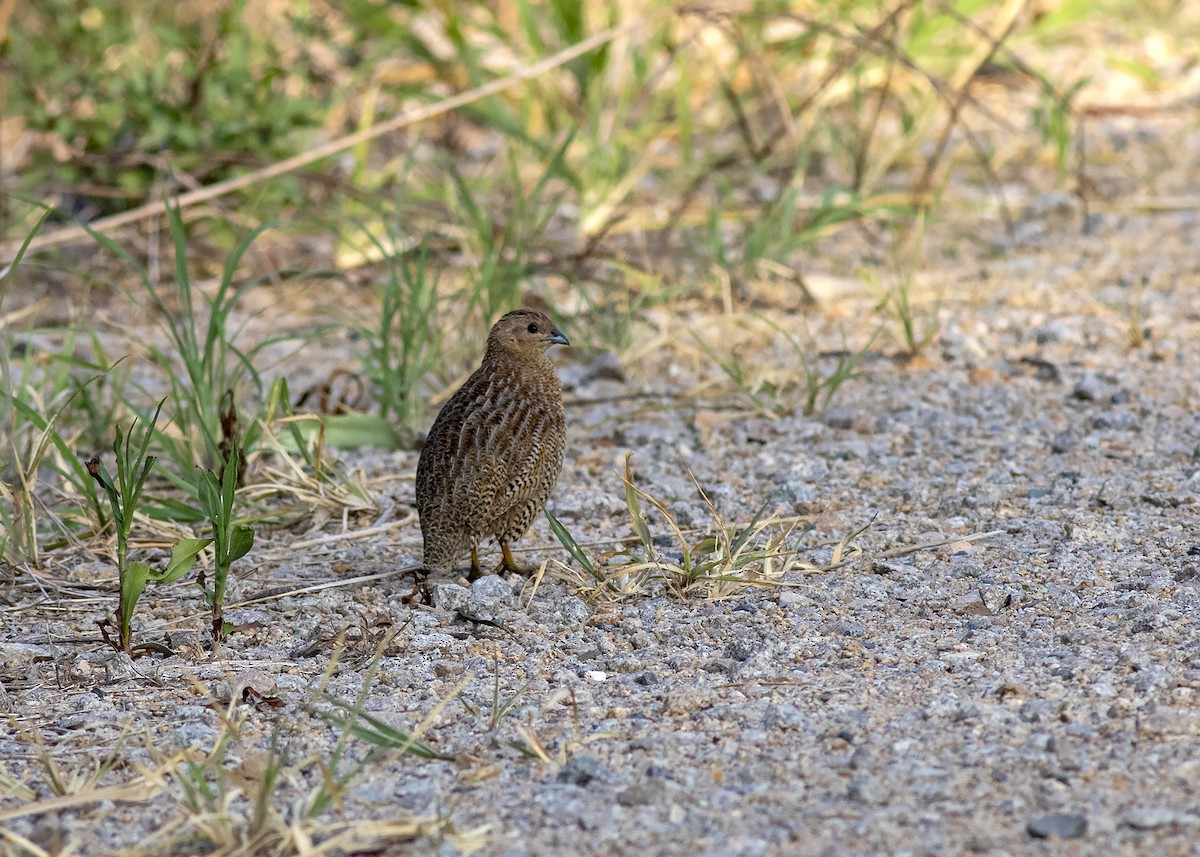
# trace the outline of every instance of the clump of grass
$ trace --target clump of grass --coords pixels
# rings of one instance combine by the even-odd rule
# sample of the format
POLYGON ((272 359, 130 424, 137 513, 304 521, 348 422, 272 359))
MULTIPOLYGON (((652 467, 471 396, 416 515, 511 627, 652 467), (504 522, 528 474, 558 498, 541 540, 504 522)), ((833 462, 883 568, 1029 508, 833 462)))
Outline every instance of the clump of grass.
MULTIPOLYGON (((319 128, 325 105, 338 88, 320 84, 321 66, 309 51, 296 49, 300 21, 290 22, 286 10, 257 10, 258 15, 247 14, 247 0, 192 10, 184 17, 165 7, 139 6, 123 0, 96 0, 85 5, 72 0, 48 0, 27 8, 6 48, 7 60, 20 70, 6 87, 11 115, 23 117, 32 129, 42 132, 31 154, 37 171, 52 171, 59 186, 111 189, 90 198, 91 205, 112 211, 134 203, 160 179, 167 152, 178 171, 213 182, 236 173, 247 158, 273 160, 293 153, 304 138, 295 132, 319 128), (265 11, 270 26, 255 23, 265 11), (293 30, 289 37, 277 38, 277 30, 293 30)), ((293 192, 295 183, 279 187, 270 198, 274 205, 293 192)))
POLYGON ((210 543, 212 539, 183 539, 172 548, 170 561, 159 571, 144 562, 130 562, 128 558, 130 532, 139 508, 145 484, 156 459, 147 450, 163 404, 161 400, 154 414, 142 431, 135 446, 136 420, 125 435, 117 426, 113 445, 118 479, 112 479, 99 456, 95 456, 86 463, 87 471, 105 492, 109 501, 116 533, 119 598, 116 616, 117 640, 109 636, 110 619, 100 622, 100 629, 106 641, 121 652, 132 653, 131 634, 132 617, 138 600, 149 582, 168 583, 181 579, 189 572, 200 552, 210 543))
POLYGON ((365 373, 378 389, 378 412, 382 419, 398 419, 406 431, 407 439, 414 437, 424 419, 424 380, 435 364, 440 351, 441 333, 436 321, 439 305, 439 272, 433 265, 430 249, 423 244, 411 252, 399 251, 398 235, 392 235, 389 249, 374 233, 368 233, 375 249, 385 257, 387 275, 380 287, 379 309, 375 325, 361 330, 368 349, 362 356, 365 373))
POLYGON ((359 471, 346 471, 330 449, 330 435, 346 446, 372 445, 390 449, 389 437, 394 439, 394 433, 381 434, 384 429, 374 417, 366 419, 360 430, 350 417, 368 417, 362 414, 340 415, 348 418, 330 424, 336 417, 327 415, 296 414, 291 404, 286 379, 280 378, 273 384, 265 414, 260 418, 253 480, 240 489, 249 504, 255 504, 270 498, 275 500, 258 519, 276 523, 289 522, 310 516, 344 515, 353 512, 379 513, 381 506, 380 496, 359 471))
POLYGON ((924 218, 920 218, 917 225, 905 232, 893 243, 889 256, 889 283, 873 270, 864 270, 860 276, 877 298, 877 311, 881 314, 892 337, 904 358, 910 360, 918 356, 938 334, 941 328, 939 315, 940 301, 926 302, 919 301, 916 292, 915 277, 924 237, 924 218))
MULTIPOLYGON (((340 809, 358 777, 370 766, 397 752, 424 761, 453 759, 419 739, 365 713, 382 653, 395 637, 391 633, 378 645, 354 702, 342 702, 324 691, 339 665, 340 645, 319 681, 314 696, 334 705, 333 711, 307 703, 303 708, 336 730, 332 750, 319 756, 292 757, 289 722, 277 716, 266 753, 249 751, 239 745, 249 700, 265 712, 282 704, 282 700, 250 692, 223 702, 209 699, 220 718, 219 730, 208 751, 187 748, 161 761, 154 777, 167 789, 173 802, 166 821, 130 854, 147 855, 188 848, 231 854, 276 854, 309 853, 317 842, 320 854, 356 853, 388 847, 389 843, 439 832, 439 820, 426 817, 389 817, 388 821, 369 819, 322 819, 332 806, 340 809), (352 753, 356 739, 368 743, 369 750, 357 757, 352 753)), ((427 728, 454 696, 457 689, 428 714, 420 729, 427 728)))
POLYGON ((191 489, 186 476, 196 466, 211 467, 222 460, 221 405, 228 396, 242 396, 246 383, 260 402, 266 385, 255 366, 255 358, 266 346, 291 338, 288 334, 266 339, 245 350, 239 344, 233 317, 244 294, 258 282, 251 278, 235 286, 235 277, 246 251, 269 224, 264 224, 244 235, 227 257, 221 278, 212 292, 194 288, 188 257, 188 238, 182 215, 177 207, 167 205, 166 217, 173 251, 173 293, 169 302, 161 295, 151 272, 114 240, 93 230, 88 231, 98 242, 122 259, 140 279, 141 290, 126 289, 127 296, 136 303, 147 302, 171 346, 165 348, 148 341, 142 343, 151 362, 162 369, 171 391, 169 400, 177 405, 171 421, 177 431, 156 433, 156 445, 169 455, 176 469, 167 475, 183 490, 191 489))
MULTIPOLYGON (((13 341, 9 322, 0 316, 0 451, 0 512, 0 560, 11 564, 38 563, 43 535, 38 523, 39 483, 45 467, 57 480, 61 489, 82 498, 83 514, 95 531, 105 525, 104 510, 84 466, 73 448, 74 435, 65 428, 73 402, 87 385, 77 383, 58 363, 50 373, 35 372, 36 355, 26 342, 13 341), (21 354, 20 363, 14 366, 13 357, 21 354)), ((49 213, 45 211, 20 245, 12 262, 0 270, 0 305, 2 309, 15 272, 49 213)))
POLYGON ((862 361, 872 346, 878 332, 872 335, 861 348, 854 350, 847 347, 843 335, 843 346, 828 356, 818 350, 811 334, 806 331, 803 340, 782 326, 764 317, 763 321, 780 334, 791 348, 801 372, 800 395, 800 411, 807 417, 824 411, 844 384, 860 374, 862 361), (830 370, 822 369, 821 360, 827 356, 833 358, 834 364, 830 370))
POLYGON ((210 469, 196 468, 196 492, 199 497, 201 509, 209 522, 212 534, 211 541, 214 550, 212 587, 208 585, 203 573, 198 580, 211 613, 211 631, 214 648, 221 642, 228 629, 223 617, 223 606, 231 565, 250 551, 254 541, 254 529, 245 523, 235 523, 233 515, 234 502, 238 479, 236 461, 235 457, 221 469, 220 475, 210 469))
POLYGON ((723 344, 712 345, 693 330, 692 339, 700 350, 729 380, 740 395, 746 398, 754 408, 772 417, 798 413, 811 416, 826 409, 844 384, 860 374, 863 361, 870 351, 879 332, 878 328, 860 347, 850 348, 842 336, 842 347, 831 351, 822 351, 801 317, 776 322, 759 313, 737 321, 750 327, 753 348, 745 348, 729 339, 720 340, 723 344), (763 353, 770 347, 768 340, 772 333, 781 337, 785 355, 782 359, 767 359, 763 353), (793 332, 793 327, 802 328, 802 333, 793 332))
MULTIPOLYGON (((550 528, 587 575, 586 588, 610 597, 620 598, 662 588, 679 597, 701 596, 714 600, 727 598, 747 587, 767 587, 781 585, 783 576, 790 571, 810 569, 797 556, 798 541, 809 531, 800 518, 770 515, 765 504, 745 526, 730 526, 693 476, 696 487, 710 514, 711 524, 698 532, 681 526, 667 505, 635 484, 631 464, 633 453, 628 453, 622 482, 629 518, 639 553, 623 548, 607 555, 601 565, 592 560, 561 523, 551 516, 550 528), (651 529, 651 516, 667 525, 664 539, 656 538, 651 529)), ((556 562, 557 569, 573 574, 564 563, 556 562)))

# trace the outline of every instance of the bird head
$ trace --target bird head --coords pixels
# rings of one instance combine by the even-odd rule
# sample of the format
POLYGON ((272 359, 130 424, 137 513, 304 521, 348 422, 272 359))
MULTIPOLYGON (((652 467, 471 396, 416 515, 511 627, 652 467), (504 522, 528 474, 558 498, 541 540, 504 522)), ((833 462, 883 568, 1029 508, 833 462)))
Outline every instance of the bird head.
POLYGON ((492 328, 489 334, 487 348, 489 352, 497 350, 517 356, 541 356, 551 345, 570 345, 569 340, 554 324, 550 317, 541 311, 529 309, 518 309, 503 316, 492 328))

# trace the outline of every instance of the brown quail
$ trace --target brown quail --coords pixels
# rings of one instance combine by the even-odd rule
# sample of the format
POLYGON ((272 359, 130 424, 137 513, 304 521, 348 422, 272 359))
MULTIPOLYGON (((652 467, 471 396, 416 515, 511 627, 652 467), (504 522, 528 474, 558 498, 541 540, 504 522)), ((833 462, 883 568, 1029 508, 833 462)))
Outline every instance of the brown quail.
POLYGON ((564 459, 566 429, 560 382, 546 351, 551 345, 570 343, 544 312, 521 308, 502 317, 490 331, 482 364, 441 410, 431 428, 416 471, 416 498, 424 544, 423 565, 427 571, 448 572, 469 551, 472 579, 480 574, 476 549, 481 540, 492 535, 499 541, 505 569, 518 570, 508 546, 524 535, 557 481, 564 459))

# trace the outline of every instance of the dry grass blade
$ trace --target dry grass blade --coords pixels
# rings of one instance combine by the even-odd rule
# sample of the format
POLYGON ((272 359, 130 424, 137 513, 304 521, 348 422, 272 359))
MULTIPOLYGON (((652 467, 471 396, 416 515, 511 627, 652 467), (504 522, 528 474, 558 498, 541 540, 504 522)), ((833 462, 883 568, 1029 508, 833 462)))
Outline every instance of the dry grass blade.
POLYGON ((95 788, 72 794, 67 794, 0 811, 0 823, 29 815, 47 812, 54 812, 106 801, 123 802, 138 802, 151 799, 161 792, 163 787, 161 783, 155 783, 139 777, 129 783, 119 786, 95 788))

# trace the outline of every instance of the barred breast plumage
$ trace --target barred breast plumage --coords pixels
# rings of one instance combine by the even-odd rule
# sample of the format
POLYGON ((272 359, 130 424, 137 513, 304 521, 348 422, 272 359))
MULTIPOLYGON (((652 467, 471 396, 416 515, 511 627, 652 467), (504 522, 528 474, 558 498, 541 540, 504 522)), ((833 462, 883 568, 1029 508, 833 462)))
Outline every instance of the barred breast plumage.
POLYGON ((417 467, 416 498, 424 544, 424 567, 430 571, 449 571, 469 551, 473 576, 478 575, 477 545, 490 535, 500 543, 505 568, 517 570, 508 546, 522 537, 551 493, 561 470, 565 451, 566 429, 560 382, 546 352, 552 344, 570 344, 546 314, 526 308, 508 313, 491 328, 482 365, 444 406, 432 425, 417 467))

